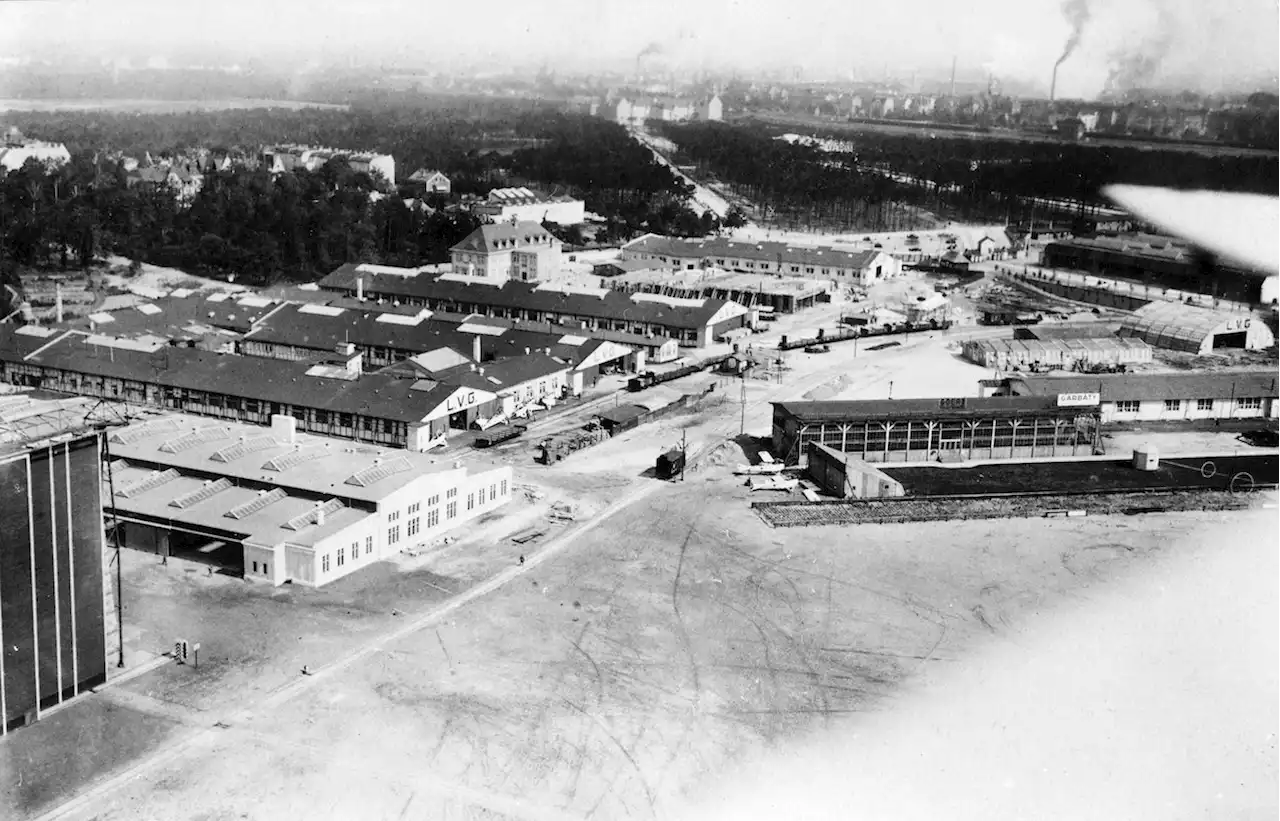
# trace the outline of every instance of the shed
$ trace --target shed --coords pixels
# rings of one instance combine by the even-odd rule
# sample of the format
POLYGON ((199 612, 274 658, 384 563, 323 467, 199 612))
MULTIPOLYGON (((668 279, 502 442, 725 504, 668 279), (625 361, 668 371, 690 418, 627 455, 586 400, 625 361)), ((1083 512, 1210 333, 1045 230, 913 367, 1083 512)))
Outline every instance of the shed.
POLYGON ((597 414, 600 424, 611 436, 639 425, 642 417, 650 411, 646 407, 632 404, 626 404, 604 410, 597 414))
POLYGON ((905 492, 901 483, 864 461, 818 442, 810 441, 809 446, 807 472, 810 477, 827 495, 839 498, 873 498, 902 496, 905 492))

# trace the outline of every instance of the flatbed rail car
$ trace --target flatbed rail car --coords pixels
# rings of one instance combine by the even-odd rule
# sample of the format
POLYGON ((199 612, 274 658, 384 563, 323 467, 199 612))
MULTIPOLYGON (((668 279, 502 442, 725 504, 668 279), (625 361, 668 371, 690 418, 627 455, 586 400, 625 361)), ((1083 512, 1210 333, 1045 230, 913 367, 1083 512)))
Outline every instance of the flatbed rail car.
POLYGON ((515 439, 527 432, 527 427, 522 425, 515 425, 505 428, 493 429, 477 437, 474 443, 475 448, 488 448, 515 439))
POLYGON ((636 392, 711 368, 718 368, 722 363, 730 358, 734 354, 725 354, 720 356, 714 357, 664 373, 659 374, 652 371, 646 371, 630 379, 627 386, 628 391, 636 392))
POLYGON ((879 329, 871 329, 864 327, 853 329, 843 329, 830 334, 820 330, 819 336, 794 339, 784 336, 778 346, 778 350, 790 350, 851 340, 912 333, 947 330, 954 324, 948 320, 940 322, 934 321, 919 323, 903 323, 879 329))

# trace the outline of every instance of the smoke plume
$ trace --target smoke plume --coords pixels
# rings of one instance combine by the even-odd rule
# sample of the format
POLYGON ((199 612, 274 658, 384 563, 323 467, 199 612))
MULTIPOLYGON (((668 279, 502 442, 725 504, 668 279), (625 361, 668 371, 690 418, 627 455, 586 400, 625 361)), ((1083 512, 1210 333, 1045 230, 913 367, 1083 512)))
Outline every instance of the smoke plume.
POLYGON ((1119 94, 1136 89, 1150 88, 1160 72, 1163 63, 1170 53, 1179 35, 1179 20, 1170 6, 1164 2, 1153 3, 1156 16, 1154 31, 1149 37, 1138 41, 1136 46, 1131 46, 1112 52, 1110 59, 1111 64, 1105 88, 1106 93, 1119 94))
POLYGON ((1071 26, 1071 32, 1060 56, 1056 62, 1055 67, 1061 64, 1069 58, 1079 44, 1085 28, 1091 14, 1088 0, 1066 0, 1063 5, 1063 12, 1071 26))
POLYGON ((663 49, 661 45, 655 42, 652 42, 645 46, 637 55, 636 59, 639 60, 647 56, 661 53, 663 49))

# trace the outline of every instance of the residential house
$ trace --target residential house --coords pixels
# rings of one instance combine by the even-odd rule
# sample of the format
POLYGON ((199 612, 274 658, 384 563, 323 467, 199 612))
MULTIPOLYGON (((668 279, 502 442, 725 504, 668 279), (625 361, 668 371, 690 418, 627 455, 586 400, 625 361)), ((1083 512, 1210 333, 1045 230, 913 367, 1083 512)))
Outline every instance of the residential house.
POLYGON ((714 95, 707 99, 702 101, 698 104, 697 111, 697 119, 705 121, 719 121, 723 119, 723 105, 721 99, 718 95, 714 95))
POLYGON ((64 144, 31 140, 24 137, 16 127, 11 127, 0 141, 0 176, 19 169, 29 160, 35 160, 49 168, 64 165, 70 161, 70 155, 64 144))
POLYGON ((428 193, 449 194, 451 190, 451 181, 443 172, 433 169, 420 169, 409 176, 409 181, 421 187, 428 193))

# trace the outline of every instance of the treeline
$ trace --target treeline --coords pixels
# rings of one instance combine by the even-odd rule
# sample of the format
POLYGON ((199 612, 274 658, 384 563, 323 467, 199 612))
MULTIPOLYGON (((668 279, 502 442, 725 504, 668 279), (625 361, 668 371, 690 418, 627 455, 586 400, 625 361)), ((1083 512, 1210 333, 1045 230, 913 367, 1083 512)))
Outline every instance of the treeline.
POLYGON ((399 197, 371 198, 375 182, 366 174, 355 173, 339 158, 313 174, 305 171, 273 177, 263 170, 235 169, 206 175, 203 186, 187 207, 167 188, 149 185, 129 186, 118 164, 99 162, 78 154, 69 165, 49 172, 33 161, 0 180, 0 266, 11 275, 14 267, 87 267, 101 254, 115 253, 137 260, 256 285, 316 279, 346 261, 407 265, 447 261, 449 249, 480 224, 468 214, 410 210, 399 197))
POLYGON ((696 166, 701 175, 715 176, 736 194, 756 204, 757 219, 790 228, 846 227, 864 230, 904 230, 922 227, 922 218, 909 206, 916 205, 891 179, 839 163, 814 147, 778 141, 761 129, 738 127, 720 123, 681 125, 663 124, 660 131, 677 145, 676 162, 696 166))
POLYGON ((1277 159, 1264 156, 1209 156, 1184 152, 1062 144, 865 133, 833 130, 815 135, 854 142, 854 154, 824 153, 815 148, 772 139, 778 131, 758 124, 736 125, 709 123, 664 126, 665 135, 679 146, 679 159, 723 180, 737 192, 767 208, 789 210, 809 220, 833 218, 871 229, 886 225, 885 213, 894 214, 894 204, 928 211, 950 219, 1022 219, 1031 208, 1022 198, 1043 197, 1103 204, 1102 187, 1114 183, 1253 192, 1274 192, 1277 182, 1277 159))
MULTIPOLYGON (((415 105, 371 105, 350 109, 262 109, 164 114, 133 114, 102 112, 17 113, 7 121, 34 137, 66 144, 71 151, 99 157, 178 155, 199 147, 254 158, 266 144, 295 143, 388 153, 395 158, 397 182, 404 183, 417 168, 437 168, 450 177, 454 195, 485 194, 494 187, 530 184, 584 199, 587 209, 608 219, 605 234, 618 239, 639 231, 674 232, 692 236, 709 223, 686 206, 691 189, 618 126, 600 119, 565 113, 538 101, 459 97, 422 99, 415 105)), ((402 194, 413 194, 402 184, 402 194)))

